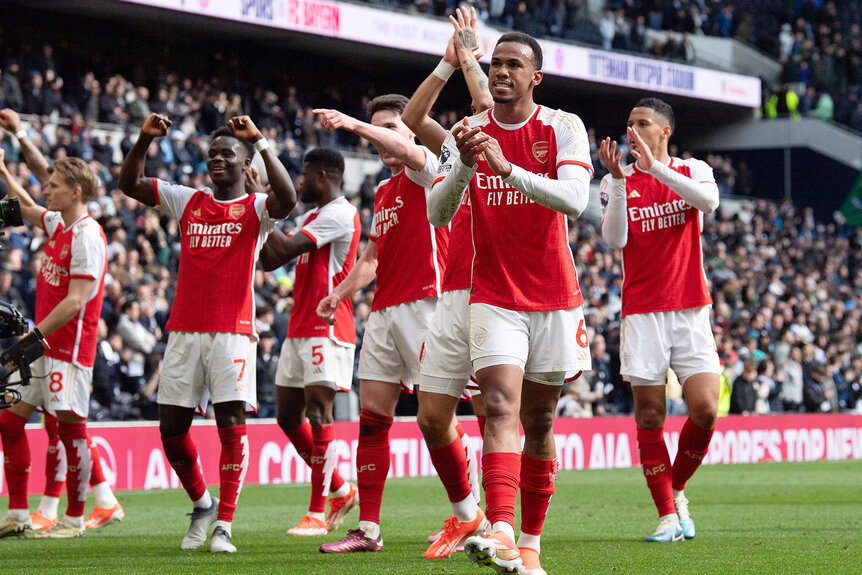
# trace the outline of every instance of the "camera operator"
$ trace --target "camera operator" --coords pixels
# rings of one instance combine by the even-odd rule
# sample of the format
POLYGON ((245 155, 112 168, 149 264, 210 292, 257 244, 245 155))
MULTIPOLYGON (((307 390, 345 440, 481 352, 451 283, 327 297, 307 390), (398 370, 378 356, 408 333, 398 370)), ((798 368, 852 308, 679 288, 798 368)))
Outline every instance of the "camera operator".
MULTIPOLYGON (((3 161, 5 155, 0 149, 0 175, 7 183, 10 197, 18 197, 23 217, 33 225, 44 229, 48 240, 44 249, 38 282, 35 319, 37 329, 45 336, 49 350, 31 366, 34 374, 32 384, 19 387, 21 401, 0 413, 0 435, 5 455, 4 468, 10 496, 8 514, 0 522, 0 536, 20 534, 32 528, 27 501, 27 486, 30 464, 30 452, 24 425, 37 407, 56 414, 59 421, 59 436, 65 448, 68 471, 66 475, 68 505, 65 517, 53 526, 37 533, 37 537, 64 538, 82 536, 85 527, 83 513, 93 465, 92 444, 86 426, 97 338, 97 327, 103 299, 104 279, 107 266, 105 236, 99 224, 88 215, 87 203, 95 193, 97 185, 96 175, 85 161, 77 158, 59 159, 48 171, 49 177, 43 191, 48 209, 38 206, 10 174, 3 161)), ((104 480, 94 487, 98 507, 107 508, 112 520, 121 519, 123 512, 104 480)), ((0 113, 4 128, 9 116, 5 110, 0 113)))

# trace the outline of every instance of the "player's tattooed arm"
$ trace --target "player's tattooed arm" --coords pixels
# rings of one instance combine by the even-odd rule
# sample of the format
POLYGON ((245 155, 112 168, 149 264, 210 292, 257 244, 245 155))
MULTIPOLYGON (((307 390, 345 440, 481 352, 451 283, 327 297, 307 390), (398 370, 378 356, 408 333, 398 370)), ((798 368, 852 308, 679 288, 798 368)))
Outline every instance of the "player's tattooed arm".
POLYGON ((476 16, 475 9, 471 8, 469 14, 464 10, 459 8, 454 16, 450 16, 450 20, 455 28, 455 46, 461 67, 472 98, 473 114, 478 113, 492 107, 493 100, 489 91, 488 78, 477 61, 483 55, 475 51, 479 48, 478 35, 476 31, 476 16))

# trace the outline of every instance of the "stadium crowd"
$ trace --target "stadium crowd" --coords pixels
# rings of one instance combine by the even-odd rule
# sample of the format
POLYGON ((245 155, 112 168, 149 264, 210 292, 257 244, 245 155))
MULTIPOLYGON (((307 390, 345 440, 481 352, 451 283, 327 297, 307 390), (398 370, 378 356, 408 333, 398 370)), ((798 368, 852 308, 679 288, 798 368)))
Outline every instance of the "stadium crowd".
MULTIPOLYGON (((327 132, 311 111, 312 107, 336 108, 363 119, 368 96, 354 100, 334 88, 318 93, 289 86, 279 93, 263 87, 244 89, 219 80, 166 74, 153 86, 132 82, 119 74, 87 72, 65 84, 51 47, 46 45, 37 51, 18 51, 3 69, 0 105, 30 115, 28 136, 48 158, 75 156, 89 160, 99 176, 100 188, 89 210, 107 232, 109 266, 94 382, 92 419, 155 418, 159 368, 166 338, 164 328, 174 295, 180 241, 177 221, 125 197, 116 187, 120 159, 132 146, 132 135, 150 112, 165 113, 175 124, 170 137, 159 140, 149 148, 146 172, 195 187, 206 185, 204 154, 207 134, 233 116, 247 113, 281 152, 279 157, 293 177, 299 172, 304 152, 318 146, 374 153, 368 143, 345 131, 327 132), (118 143, 96 135, 97 122, 125 126, 124 138, 118 143)), ((705 255, 713 292, 716 341, 724 359, 725 409, 733 413, 851 410, 862 393, 862 271, 859 233, 835 223, 816 222, 809 211, 760 201, 747 203, 736 213, 722 209, 706 223, 705 255)), ((559 405, 562 414, 577 416, 631 413, 631 391, 619 379, 620 254, 604 244, 596 221, 571 221, 570 241, 585 292, 596 369, 567 389, 559 405)), ((274 375, 291 308, 292 272, 282 269, 272 273, 257 271, 258 329, 261 333, 257 375, 261 417, 274 414, 274 375)), ((11 229, 0 267, 0 298, 32 317, 40 247, 45 238, 39 230, 11 229)), ((752 192, 747 167, 716 154, 708 157, 722 194, 752 192)), ((359 206, 363 228, 361 252, 368 238, 376 182, 387 176, 384 171, 345 193, 359 206)), ((0 140, 11 171, 38 202, 42 199, 41 189, 8 136, 0 140)), ((373 285, 354 301, 359 347, 373 296, 373 285)), ((446 109, 436 117, 445 128, 451 126, 464 112, 446 109)), ((590 134, 597 181, 606 171, 599 160, 595 133, 590 134)), ((648 3, 629 2, 618 8, 631 15, 648 3)), ((561 2, 576 12, 580 1, 561 2)))

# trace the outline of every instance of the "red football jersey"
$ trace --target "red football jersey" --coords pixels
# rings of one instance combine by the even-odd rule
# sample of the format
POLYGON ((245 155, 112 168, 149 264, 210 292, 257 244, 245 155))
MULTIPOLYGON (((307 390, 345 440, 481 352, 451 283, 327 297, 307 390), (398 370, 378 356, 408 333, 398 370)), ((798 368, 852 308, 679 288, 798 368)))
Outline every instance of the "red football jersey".
POLYGON ((300 255, 296 261, 294 292, 294 305, 288 326, 287 337, 294 338, 317 337, 327 337, 339 343, 354 345, 356 333, 351 298, 346 298, 340 303, 334 315, 336 321, 333 327, 319 318, 316 313, 317 304, 327 295, 346 277, 354 265, 361 229, 358 210, 342 196, 323 206, 310 211, 298 222, 300 229, 297 233, 306 234, 318 248, 300 255))
MULTIPOLYGON (((688 204, 667 186, 632 164, 625 167, 628 229, 628 240, 622 251, 623 276, 622 297, 622 315, 671 311, 711 305, 712 301, 708 289, 702 255, 701 237, 703 224, 703 213, 688 204)), ((694 159, 670 158, 669 168, 696 181, 715 183, 712 168, 704 162, 694 159)), ((607 204, 607 193, 612 177, 608 175, 601 181, 603 215, 607 204)))
MULTIPOLYGON (((480 154, 478 168, 469 185, 472 220, 472 235, 475 252, 472 273, 472 290, 471 303, 483 303, 519 311, 545 311, 572 308, 584 304, 568 239, 567 216, 535 203, 494 173, 480 154)), ((577 115, 538 106, 524 123, 516 125, 502 125, 493 118, 493 109, 469 118, 469 127, 481 126, 484 132, 497 139, 506 158, 509 162, 535 174, 556 179, 559 166, 570 164, 581 166, 592 172, 589 145, 585 128, 577 115)), ((436 181, 443 181, 447 160, 459 155, 451 134, 444 143, 441 172, 436 181)))
POLYGON ((78 315, 54 332, 46 337, 49 348, 46 352, 47 356, 83 367, 93 367, 98 339, 98 322, 102 309, 105 275, 107 267, 107 241, 101 226, 87 214, 66 228, 59 212, 45 211, 42 216, 42 225, 49 239, 44 248, 37 284, 37 295, 35 320, 38 325, 68 294, 70 280, 74 278, 94 279, 94 284, 84 305, 78 315))
POLYGON ((180 260, 176 295, 166 328, 171 331, 240 333, 256 337, 253 281, 255 264, 267 236, 274 227, 275 221, 268 216, 265 194, 248 195, 229 201, 216 200, 209 189, 197 190, 153 178, 154 191, 158 205, 178 220, 181 234, 180 260))
POLYGON ((448 257, 442 284, 442 292, 454 291, 471 288, 472 265, 474 256, 472 240, 471 218, 469 194, 463 194, 461 205, 450 224, 448 257))
POLYGON ((377 286, 372 306, 372 311, 399 304, 440 295, 449 239, 448 228, 434 228, 427 219, 427 198, 437 170, 437 158, 428 150, 423 148, 426 159, 423 168, 417 171, 405 166, 401 172, 380 184, 376 190, 374 214, 370 239, 376 242, 378 253, 377 286))

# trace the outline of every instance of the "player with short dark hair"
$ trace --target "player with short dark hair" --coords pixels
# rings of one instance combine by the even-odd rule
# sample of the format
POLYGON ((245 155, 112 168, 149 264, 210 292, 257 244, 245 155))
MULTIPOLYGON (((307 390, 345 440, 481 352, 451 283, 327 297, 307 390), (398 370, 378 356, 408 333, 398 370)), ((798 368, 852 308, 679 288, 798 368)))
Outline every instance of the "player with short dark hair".
POLYGON ((311 468, 311 499, 308 512, 296 526, 287 530, 287 535, 302 536, 323 535, 339 526, 345 516, 358 502, 357 487, 343 479, 335 468, 334 403, 336 392, 349 392, 352 384, 356 334, 350 298, 341 301, 335 313, 336 322, 333 326, 316 316, 316 304, 344 279, 354 266, 361 230, 358 211, 341 193, 345 163, 341 153, 327 148, 315 148, 305 154, 299 181, 300 201, 316 205, 297 220, 297 233, 287 237, 277 229, 269 237, 260 256, 265 270, 272 270, 296 258, 295 280, 293 293, 294 303, 276 374, 277 418, 279 425, 311 468), (326 498, 331 493, 329 517, 324 517, 326 498))
POLYGON ((210 543, 210 552, 236 552, 231 540, 231 524, 248 463, 248 441, 245 424, 245 410, 256 406, 256 342, 253 276, 259 253, 277 220, 286 216, 297 202, 291 179, 254 123, 246 116, 232 118, 228 123, 230 134, 219 130, 211 140, 207 156, 207 171, 214 187, 197 190, 143 175, 147 148, 154 139, 167 135, 172 123, 166 116, 152 114, 144 122, 139 137, 122 164, 118 186, 127 195, 147 205, 156 206, 179 221, 182 241, 177 291, 167 328, 170 332, 160 377, 158 398, 160 429, 165 454, 193 502, 190 527, 181 544, 182 549, 195 549, 204 545, 210 525, 215 524, 210 543), (221 446, 219 473, 221 501, 209 495, 197 459, 197 448, 189 432, 196 408, 205 409, 208 397, 212 399, 221 446), (246 192, 246 182, 252 159, 248 142, 261 154, 272 191, 270 195, 246 192))
MULTIPOLYGON (((469 204, 465 199, 450 225, 450 248, 441 291, 423 350, 417 422, 423 434, 430 456, 451 503, 452 515, 445 520, 443 528, 429 536, 430 545, 424 555, 429 559, 448 557, 462 546, 467 537, 483 532, 489 526, 479 505, 481 495, 478 480, 478 463, 468 436, 454 416, 459 399, 470 398, 482 432, 484 425, 484 407, 478 386, 471 378, 472 369, 469 356, 469 297, 473 256, 469 204)), ((448 44, 442 61, 414 93, 404 113, 404 121, 417 135, 422 143, 439 155, 448 132, 428 115, 441 90, 458 65, 461 69, 472 97, 471 107, 475 114, 493 106, 486 76, 477 62, 476 10, 457 8, 455 16, 450 16, 455 31, 448 44)))
POLYGON ((539 559, 541 531, 554 487, 557 464, 553 433, 555 408, 567 373, 590 369, 590 357, 583 312, 583 300, 568 240, 567 216, 577 217, 586 207, 592 170, 587 133, 578 116, 534 104, 533 89, 542 82, 541 50, 534 38, 522 33, 506 33, 496 43, 488 75, 495 107, 456 124, 444 145, 440 168, 430 197, 428 215, 433 225, 446 225, 459 209, 466 188, 470 198, 474 250, 470 304, 470 356, 485 402, 487 419, 482 464, 487 516, 492 525, 489 535, 468 537, 464 548, 471 560, 501 572, 521 571, 543 575, 539 559), (516 545, 514 538, 514 509, 519 490, 521 495, 521 534, 516 545), (525 442, 521 453, 519 418, 525 432, 525 442))
POLYGON ((659 526, 645 541, 668 542, 694 538, 695 530, 684 491, 685 485, 706 456, 717 416, 720 366, 710 322, 711 299, 704 270, 701 243, 703 214, 716 210, 720 196, 711 167, 694 158, 684 160, 670 156, 668 142, 674 131, 673 109, 657 97, 638 100, 628 117, 627 136, 636 163, 623 167, 616 143, 607 138, 600 144, 600 154, 610 173, 601 180, 602 235, 611 247, 622 250, 623 282, 622 290, 621 377, 632 386, 639 451, 644 475, 659 514, 659 526), (666 414, 665 387, 667 371, 672 368, 682 385, 689 415, 680 434, 677 454, 672 466, 663 433, 666 414))
POLYGON ((440 291, 448 244, 448 230, 434 230, 425 217, 427 195, 437 169, 437 158, 431 151, 414 143, 414 135, 400 118, 408 99, 400 95, 390 94, 376 97, 368 106, 369 125, 335 110, 317 109, 323 127, 328 130, 345 129, 365 138, 377 149, 383 162, 392 172, 392 177, 380 183, 375 194, 374 218, 368 245, 349 275, 319 302, 317 313, 321 318, 338 323, 336 313, 341 302, 377 278, 376 289, 364 337, 359 366, 361 412, 359 442, 356 458, 360 508, 359 526, 340 541, 322 545, 319 551, 330 553, 382 550, 383 543, 380 531, 380 510, 383 491, 390 463, 389 432, 401 390, 412 391, 419 378, 421 350, 440 291))

